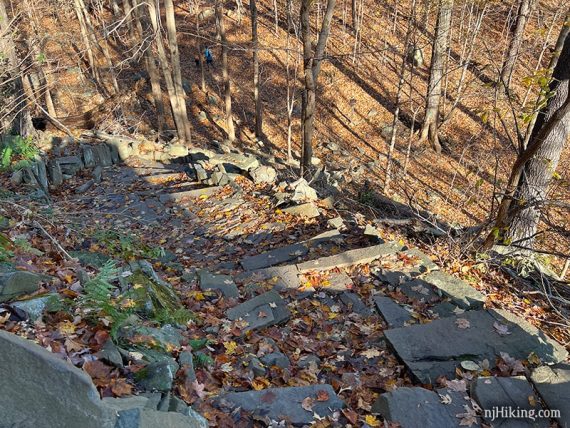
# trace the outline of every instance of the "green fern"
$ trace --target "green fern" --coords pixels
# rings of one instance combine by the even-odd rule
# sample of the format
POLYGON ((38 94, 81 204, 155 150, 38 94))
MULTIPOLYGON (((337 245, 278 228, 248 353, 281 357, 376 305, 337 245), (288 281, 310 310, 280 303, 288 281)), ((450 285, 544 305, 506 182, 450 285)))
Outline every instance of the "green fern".
POLYGON ((0 146, 0 168, 3 170, 16 167, 17 170, 30 165, 31 161, 39 154, 39 150, 33 141, 31 137, 25 138, 18 135, 14 136, 7 136, 2 142, 0 146))

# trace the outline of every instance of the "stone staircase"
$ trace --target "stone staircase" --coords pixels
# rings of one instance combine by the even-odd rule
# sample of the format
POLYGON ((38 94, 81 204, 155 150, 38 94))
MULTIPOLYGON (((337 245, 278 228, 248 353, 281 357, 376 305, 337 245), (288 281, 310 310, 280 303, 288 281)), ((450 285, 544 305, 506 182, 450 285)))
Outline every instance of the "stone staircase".
MULTIPOLYGON (((301 363, 309 358, 316 369, 321 359, 327 359, 330 365, 338 355, 301 355, 293 369, 291 359, 283 352, 291 326, 304 322, 299 316, 303 304, 313 299, 337 311, 319 328, 336 332, 331 336, 324 334, 320 340, 341 341, 346 349, 339 320, 344 317, 354 320, 376 320, 383 335, 369 346, 374 351, 358 361, 368 370, 383 370, 381 354, 393 353, 405 367, 413 385, 396 388, 379 396, 371 409, 389 422, 397 422, 403 427, 456 427, 468 420, 475 426, 491 422, 489 414, 476 413, 477 405, 485 411, 498 406, 511 406, 527 411, 545 409, 561 410, 557 420, 561 427, 570 427, 570 369, 566 349, 526 321, 505 311, 485 308, 486 297, 467 283, 441 270, 426 254, 396 242, 386 242, 354 230, 344 233, 337 229, 322 231, 312 218, 320 212, 315 204, 307 211, 294 207, 288 212, 307 220, 303 234, 314 233, 292 242, 284 223, 275 220, 275 210, 268 196, 247 194, 232 181, 239 179, 228 165, 244 173, 259 166, 250 160, 221 155, 213 173, 204 171, 190 158, 189 166, 130 158, 125 168, 106 164, 102 184, 65 198, 76 203, 78 209, 95 209, 103 214, 100 222, 152 227, 158 235, 172 236, 177 229, 180 248, 179 257, 187 257, 202 264, 196 270, 197 285, 204 291, 218 293, 230 306, 225 313, 227 319, 240 327, 245 342, 252 332, 262 335, 275 326, 282 330, 283 343, 275 343, 265 365, 256 356, 247 362, 258 375, 274 365, 290 370, 303 370, 301 363), (499 361, 527 360, 540 361, 530 376, 490 377, 484 374, 499 361), (430 390, 421 386, 436 385, 441 377, 447 377, 447 387, 430 390), (284 246, 268 247, 275 236, 283 236, 284 246), (454 380, 460 372, 464 380, 454 380)), ((319 370, 319 381, 311 385, 223 392, 213 400, 220 409, 231 412, 239 408, 264 420, 287 421, 296 426, 310 424, 316 419, 327 416, 342 423, 345 404, 333 387, 332 378, 319 370)), ((499 426, 528 427, 548 425, 548 419, 501 420, 499 426)), ((118 414, 132 408, 122 406, 118 414)))

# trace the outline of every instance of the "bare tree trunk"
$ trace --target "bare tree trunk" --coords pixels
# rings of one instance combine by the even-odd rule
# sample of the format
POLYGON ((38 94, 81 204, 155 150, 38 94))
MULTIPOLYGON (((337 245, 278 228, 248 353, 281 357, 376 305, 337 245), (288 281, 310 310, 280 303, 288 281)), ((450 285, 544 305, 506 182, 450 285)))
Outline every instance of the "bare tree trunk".
POLYGON ((198 56, 200 69, 201 81, 201 89, 205 94, 206 90, 206 82, 205 75, 204 58, 203 51, 204 51, 201 37, 200 24, 200 18, 199 14, 196 18, 196 27, 198 43, 198 56))
POLYGON ((173 0, 164 0, 165 8, 166 23, 173 79, 175 93, 180 111, 180 115, 184 117, 184 126, 183 130, 184 136, 183 140, 190 145, 191 142, 191 135, 190 124, 187 118, 186 102, 185 97, 185 92, 183 87, 179 52, 177 40, 177 34, 174 9, 173 0))
MULTIPOLYGON (((163 132, 165 121, 165 111, 162 96, 162 90, 160 84, 160 75, 152 50, 152 44, 145 46, 144 61, 145 68, 149 76, 154 106, 156 110, 158 130, 159 132, 163 132)), ((144 15, 142 11, 137 7, 140 0, 132 0, 135 8, 134 14, 135 28, 141 44, 145 41, 145 35, 142 24, 142 20, 144 15)))
POLYGON ((311 167, 312 153, 312 141, 314 130, 314 117, 316 105, 316 86, 328 37, 330 33, 330 28, 336 0, 327 0, 327 5, 316 47, 313 53, 310 23, 310 8, 313 3, 312 0, 301 0, 300 16, 301 26, 301 37, 303 46, 304 70, 304 90, 302 98, 302 145, 301 176, 305 176, 311 167))
POLYGON ((151 23, 154 33, 154 37, 158 53, 158 59, 163 72, 168 93, 173 117, 177 131, 178 137, 181 142, 186 142, 186 131, 188 128, 188 119, 186 113, 185 102, 181 107, 176 91, 170 63, 163 42, 159 24, 159 18, 156 7, 152 1, 147 2, 151 23))
POLYGON ((225 30, 224 22, 223 5, 221 0, 216 0, 216 22, 222 49, 222 77, 224 85, 225 105, 225 110, 228 139, 233 142, 235 139, 235 131, 232 113, 231 86, 231 81, 229 77, 228 66, 228 47, 225 30))
POLYGON ((254 94, 255 106, 255 134, 258 139, 263 137, 262 122, 262 102, 260 96, 260 83, 259 60, 258 41, 257 18, 257 13, 256 0, 250 0, 252 40, 253 50, 254 94))
POLYGON ((426 106, 426 112, 421 134, 420 141, 424 141, 428 138, 433 148, 437 153, 441 153, 441 146, 438 135, 439 121, 439 108, 442 92, 442 81, 444 73, 444 69, 445 59, 449 45, 449 34, 452 14, 453 0, 440 0, 439 5, 439 12, 436 27, 436 35, 433 43, 432 56, 426 106))
POLYGON ((497 237, 507 244, 515 243, 520 244, 524 242, 524 247, 532 247, 540 218, 542 205, 545 201, 548 188, 557 167, 560 155, 570 134, 570 97, 569 93, 570 75, 570 37, 566 36, 561 54, 553 73, 550 89, 555 95, 550 99, 539 115, 528 146, 518 157, 512 169, 505 194, 499 208, 493 232, 487 238, 485 246, 490 247, 497 237))
POLYGON ((512 74, 519 54, 520 48, 524 39, 524 32, 531 10, 532 0, 520 0, 520 3, 517 17, 515 29, 510 41, 506 59, 503 65, 500 76, 500 81, 503 86, 508 89, 510 85, 512 74))
POLYGON ((85 19, 84 14, 80 0, 74 0, 74 7, 77 18, 80 25, 80 30, 83 41, 86 51, 88 61, 92 76, 99 85, 103 87, 99 73, 99 68, 95 62, 95 58, 89 35, 89 33, 85 19))

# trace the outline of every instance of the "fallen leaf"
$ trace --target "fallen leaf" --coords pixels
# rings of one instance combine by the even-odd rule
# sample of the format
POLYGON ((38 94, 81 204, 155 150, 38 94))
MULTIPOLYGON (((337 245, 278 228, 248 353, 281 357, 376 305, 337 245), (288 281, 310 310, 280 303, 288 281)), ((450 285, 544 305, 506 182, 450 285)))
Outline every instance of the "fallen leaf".
POLYGON ((314 403, 314 400, 310 397, 306 397, 302 402, 301 404, 303 409, 307 411, 312 412, 312 408, 314 403))
POLYGON ((362 355, 368 359, 371 359, 377 357, 381 355, 381 353, 378 349, 372 348, 371 349, 367 349, 367 350, 362 352, 361 355, 362 355))
POLYGON ((119 397, 123 396, 127 396, 132 394, 133 386, 127 383, 125 379, 111 379, 110 386, 112 391, 114 395, 119 397))
POLYGON ((462 318, 458 318, 455 322, 455 323, 459 329, 465 329, 470 328, 470 322, 466 319, 462 318))
POLYGON ((317 401, 323 402, 324 401, 328 401, 329 399, 330 398, 328 393, 324 390, 321 390, 317 391, 317 401))
POLYGON ((370 426, 371 427, 380 427, 381 425, 380 421, 374 416, 372 415, 366 415, 365 420, 366 424, 370 426))
POLYGON ((502 336, 510 335, 511 333, 508 328, 508 326, 501 324, 497 322, 494 322, 493 326, 498 334, 502 336))

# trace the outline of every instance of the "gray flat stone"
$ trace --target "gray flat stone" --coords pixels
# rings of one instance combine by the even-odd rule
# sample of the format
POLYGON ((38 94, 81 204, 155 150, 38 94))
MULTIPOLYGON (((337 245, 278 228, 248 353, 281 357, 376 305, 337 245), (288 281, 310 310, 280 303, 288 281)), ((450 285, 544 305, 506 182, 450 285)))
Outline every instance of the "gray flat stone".
POLYGON ((275 278, 276 279, 275 288, 276 290, 287 289, 297 289, 300 285, 299 276, 298 278, 299 272, 296 265, 285 265, 287 266, 271 267, 264 269, 252 271, 251 273, 247 272, 243 275, 240 275, 240 279, 250 275, 254 275, 259 278, 267 280, 275 278))
POLYGON ((22 271, 13 271, 15 272, 4 273, 0 274, 0 302, 4 302, 19 296, 32 293, 38 290, 41 279, 40 276, 30 272, 22 271))
POLYGON ((463 399, 462 394, 452 391, 440 390, 436 392, 417 387, 402 387, 381 395, 372 406, 372 412, 381 414, 386 421, 397 423, 403 428, 458 428, 461 420, 455 415, 465 413, 464 405, 470 405, 467 401, 463 399), (450 404, 443 404, 438 393, 448 395, 452 400, 450 404))
POLYGON ((293 215, 302 217, 313 218, 320 216, 320 213, 316 205, 310 202, 303 204, 294 206, 282 209, 283 212, 293 215))
POLYGON ((253 270, 260 269, 291 261, 303 256, 307 254, 309 250, 307 245, 302 243, 298 243, 278 248, 257 255, 244 258, 240 262, 243 268, 247 270, 253 270))
POLYGON ((464 312, 464 310, 459 308, 451 303, 449 302, 441 302, 436 305, 432 308, 432 312, 438 315, 439 318, 444 318, 453 316, 458 315, 464 312))
POLYGON ((259 359, 266 367, 276 366, 281 368, 286 369, 290 367, 290 361, 288 357, 284 354, 280 352, 276 352, 265 355, 259 359))
POLYGON ((279 388, 271 388, 259 391, 252 391, 223 394, 219 403, 232 408, 240 407, 247 412, 278 421, 286 421, 295 426, 311 424, 314 420, 313 412, 322 417, 329 416, 344 407, 344 403, 335 393, 331 385, 324 384, 320 385, 279 388), (312 411, 304 410, 301 403, 308 397, 314 399, 312 411), (319 391, 323 391, 328 395, 329 399, 325 401, 317 401, 319 391))
POLYGON ((172 359, 167 359, 151 363, 141 370, 136 373, 137 384, 144 390, 149 391, 155 391, 168 392, 172 387, 174 379, 179 367, 177 363, 172 359))
POLYGON ((393 286, 398 286, 411 279, 410 275, 406 272, 392 271, 384 269, 380 269, 378 272, 374 272, 374 276, 375 276, 381 281, 389 284, 393 286))
POLYGON ((390 298, 385 296, 374 296, 373 299, 378 310, 387 323, 390 328, 401 327, 405 326, 407 322, 411 321, 413 319, 409 311, 408 311, 390 298))
POLYGON ((403 251, 402 254, 415 260, 413 266, 409 270, 410 274, 417 275, 419 274, 437 270, 440 268, 431 260, 431 258, 424 253, 417 249, 414 248, 403 251))
POLYGON ((320 271, 353 266, 353 265, 369 263, 386 255, 395 253, 402 247, 398 244, 394 243, 385 243, 377 245, 358 249, 351 250, 335 255, 314 260, 303 263, 297 265, 298 269, 302 273, 314 270, 320 271))
POLYGON ((452 302, 463 309, 475 309, 482 308, 485 300, 485 296, 477 290, 472 287, 467 283, 444 272, 440 271, 433 271, 422 277, 422 279, 428 283, 438 288, 443 293, 450 298, 452 302))
POLYGON ((89 376, 84 372, 37 345, 7 332, 0 330, 0 421, 0 425, 4 427, 33 428, 39 427, 52 428, 66 427, 111 428, 115 427, 115 416, 102 402, 89 376))
POLYGON ((480 361, 487 359, 494 362, 502 351, 517 359, 525 359, 532 351, 546 363, 555 363, 565 360, 569 354, 563 347, 523 319, 503 311, 494 310, 468 311, 458 316, 439 319, 427 324, 409 326, 385 331, 385 336, 398 355, 417 378, 424 383, 433 383, 438 376, 443 375, 450 379, 455 378, 455 370, 462 360, 480 361), (511 334, 500 336, 494 327, 495 322, 507 326, 511 334), (458 318, 466 319, 470 324, 470 328, 460 329, 456 323, 458 318))
POLYGON ((360 298, 356 293, 350 292, 345 292, 340 294, 340 298, 343 303, 350 309, 354 312, 362 316, 366 317, 372 315, 372 310, 366 306, 366 305, 360 298))
POLYGON ((257 329, 281 323, 289 319, 290 313, 285 302, 275 290, 271 290, 230 309, 226 312, 226 316, 233 321, 237 320, 241 318, 247 321, 250 325, 244 330, 247 331, 257 329))
POLYGON ((437 293, 434 291, 434 287, 430 284, 420 279, 415 279, 401 284, 398 289, 405 295, 409 298, 412 299, 425 302, 429 302, 439 297, 437 293))
POLYGON ((219 290, 223 296, 230 298, 239 298, 239 293, 238 289, 231 276, 227 275, 214 275, 202 269, 199 273, 199 281, 200 287, 203 291, 212 290, 219 290))
POLYGON ((534 421, 526 419, 501 418, 498 413, 493 416, 492 412, 494 408, 500 409, 508 407, 514 409, 534 410, 536 413, 541 407, 538 400, 531 385, 524 376, 517 376, 513 377, 479 377, 475 379, 471 386, 471 397, 474 398, 483 410, 483 416, 486 421, 492 424, 493 427, 502 428, 548 427, 550 422, 546 419, 538 419, 534 421), (533 398, 534 406, 530 404, 530 398, 533 398), (486 416, 485 411, 490 414, 486 416))
POLYGON ((562 428, 570 428, 570 364, 566 363, 554 365, 550 367, 544 366, 535 369, 532 374, 531 379, 541 397, 542 397, 549 409, 554 410, 560 410, 561 416, 557 419, 562 428))
POLYGON ((329 276, 329 285, 322 288, 322 290, 335 293, 339 293, 348 291, 353 288, 353 283, 351 278, 344 272, 332 272, 329 276))
POLYGON ((222 188, 217 186, 213 186, 200 189, 196 189, 187 191, 173 193, 161 194, 159 196, 159 202, 164 203, 171 201, 177 202, 181 201, 185 199, 189 199, 198 198, 204 196, 210 196, 218 192, 222 188))

